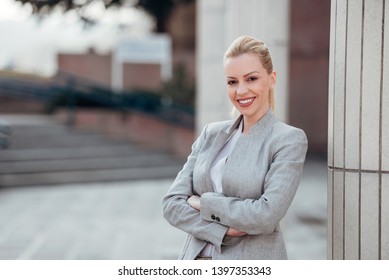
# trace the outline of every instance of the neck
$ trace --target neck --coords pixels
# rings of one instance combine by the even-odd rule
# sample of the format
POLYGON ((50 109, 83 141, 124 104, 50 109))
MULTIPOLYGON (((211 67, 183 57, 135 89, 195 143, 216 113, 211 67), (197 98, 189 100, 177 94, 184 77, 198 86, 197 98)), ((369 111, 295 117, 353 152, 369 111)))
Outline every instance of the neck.
POLYGON ((248 134, 248 133, 250 129, 254 123, 253 123, 246 118, 244 116, 243 121, 243 134, 248 134))
POLYGON ((254 116, 243 116, 243 132, 244 134, 248 134, 252 126, 256 124, 268 111, 267 109, 266 111, 262 112, 261 113, 254 116))

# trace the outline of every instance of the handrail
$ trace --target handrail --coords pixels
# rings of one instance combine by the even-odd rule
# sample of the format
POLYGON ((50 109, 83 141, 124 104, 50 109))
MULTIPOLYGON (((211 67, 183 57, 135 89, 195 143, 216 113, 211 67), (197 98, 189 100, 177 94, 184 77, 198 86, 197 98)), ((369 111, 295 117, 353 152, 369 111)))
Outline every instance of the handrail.
POLYGON ((144 91, 132 91, 114 92, 110 88, 96 84, 89 80, 62 73, 56 81, 55 79, 44 83, 12 77, 0 77, 0 96, 10 96, 22 98, 38 100, 44 102, 54 108, 60 106, 67 107, 69 114, 69 120, 73 118, 71 115, 76 111, 78 107, 90 106, 108 109, 123 112, 127 112, 136 111, 155 116, 160 119, 180 125, 190 127, 194 127, 194 112, 193 108, 172 102, 166 104, 161 96, 144 91))

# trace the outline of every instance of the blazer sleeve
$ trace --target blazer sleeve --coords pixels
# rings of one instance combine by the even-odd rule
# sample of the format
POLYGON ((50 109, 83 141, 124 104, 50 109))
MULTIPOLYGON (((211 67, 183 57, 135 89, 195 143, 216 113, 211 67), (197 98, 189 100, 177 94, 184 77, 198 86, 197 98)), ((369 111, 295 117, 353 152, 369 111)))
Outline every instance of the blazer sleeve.
POLYGON ((200 212, 191 207, 187 202, 188 198, 193 195, 193 170, 200 150, 207 137, 206 133, 207 125, 192 146, 192 151, 182 169, 178 174, 176 178, 162 202, 163 214, 164 218, 172 225, 192 235, 197 238, 213 244, 219 252, 222 244, 223 238, 228 228, 228 227, 221 224, 201 219, 200 212))
POLYGON ((222 194, 208 192, 203 194, 200 201, 201 207, 201 215, 204 220, 213 220, 217 217, 216 221, 220 223, 237 229, 253 235, 272 233, 288 209, 293 199, 299 184, 305 159, 307 148, 307 139, 304 132, 299 129, 292 129, 288 134, 277 138, 275 147, 276 147, 272 162, 266 175, 264 185, 264 191, 259 199, 241 199, 234 197, 227 197, 222 194))

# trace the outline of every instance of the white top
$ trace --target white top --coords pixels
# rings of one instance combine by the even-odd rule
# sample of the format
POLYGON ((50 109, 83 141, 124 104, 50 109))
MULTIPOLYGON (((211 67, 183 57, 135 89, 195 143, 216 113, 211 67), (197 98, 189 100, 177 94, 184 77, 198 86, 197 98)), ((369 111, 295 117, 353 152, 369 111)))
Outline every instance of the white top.
MULTIPOLYGON (((225 166, 228 160, 228 158, 232 151, 242 132, 243 126, 243 119, 239 126, 227 140, 225 145, 219 153, 213 162, 211 166, 210 174, 213 188, 216 193, 223 193, 222 184, 222 177, 224 172, 225 166)), ((209 243, 202 251, 199 255, 207 257, 211 257, 215 246, 209 243)))

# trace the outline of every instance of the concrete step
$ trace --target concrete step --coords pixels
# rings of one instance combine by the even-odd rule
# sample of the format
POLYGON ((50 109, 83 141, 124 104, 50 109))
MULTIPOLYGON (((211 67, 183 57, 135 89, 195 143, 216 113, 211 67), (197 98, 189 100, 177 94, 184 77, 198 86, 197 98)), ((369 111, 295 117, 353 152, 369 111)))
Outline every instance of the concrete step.
POLYGON ((60 133, 62 134, 70 132, 76 133, 78 132, 82 133, 81 131, 77 131, 72 129, 69 127, 62 125, 57 124, 25 125, 18 124, 12 126, 12 135, 16 137, 33 136, 37 135, 46 136, 50 136, 57 135, 60 133))
POLYGON ((145 150, 130 144, 121 144, 119 143, 114 145, 111 143, 105 145, 81 147, 62 147, 26 149, 16 149, 0 150, 0 162, 29 161, 45 160, 64 159, 94 158, 122 156, 135 156, 145 154, 157 154, 157 152, 145 150))
POLYGON ((109 157, 93 158, 63 159, 23 161, 11 162, 0 162, 0 175, 9 174, 38 173, 42 173, 62 171, 74 171, 111 169, 132 168, 136 168, 140 167, 147 168, 161 166, 171 166, 179 168, 182 164, 178 164, 178 161, 166 155, 161 154, 157 155, 149 154, 150 155, 142 154, 143 155, 109 157))
POLYGON ((90 135, 64 134, 53 137, 43 137, 39 136, 31 137, 10 137, 11 145, 8 149, 22 149, 45 148, 75 147, 84 146, 82 147, 91 146, 113 144, 123 144, 123 141, 114 141, 110 139, 105 138, 100 135, 90 135))
POLYGON ((89 128, 75 128, 64 125, 54 124, 52 125, 13 125, 11 130, 13 139, 33 138, 37 137, 42 138, 52 138, 59 137, 67 135, 102 135, 97 132, 89 128))
POLYGON ((39 173, 13 174, 0 175, 0 188, 31 186, 36 186, 53 185, 75 183, 107 182, 112 181, 138 180, 149 179, 155 179, 174 178, 179 170, 178 166, 160 166, 158 167, 146 167, 128 168, 96 170, 68 171, 39 173))
POLYGON ((182 167, 183 162, 172 157, 165 153, 148 150, 122 140, 113 140, 93 131, 81 129, 72 129, 66 126, 51 122, 49 118, 33 116, 30 121, 27 116, 13 116, 9 119, 12 126, 11 148, 4 150, 0 150, 0 187, 32 186, 41 185, 51 185, 75 183, 148 179, 169 178, 174 178, 182 167))

